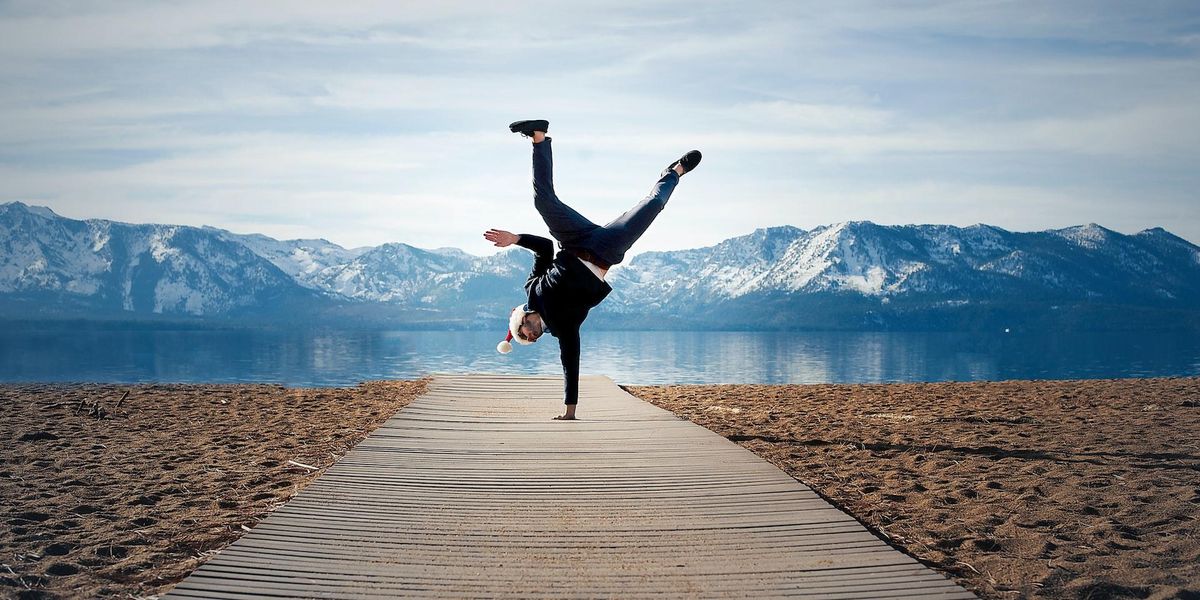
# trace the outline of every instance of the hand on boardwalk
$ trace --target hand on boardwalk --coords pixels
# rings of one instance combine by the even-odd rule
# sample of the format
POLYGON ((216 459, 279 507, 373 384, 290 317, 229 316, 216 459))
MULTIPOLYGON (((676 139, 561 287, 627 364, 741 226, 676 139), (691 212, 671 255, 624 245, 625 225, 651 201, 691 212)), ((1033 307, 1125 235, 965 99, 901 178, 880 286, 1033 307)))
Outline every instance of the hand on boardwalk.
POLYGON ((520 236, 507 231, 495 229, 490 229, 483 234, 485 239, 493 243, 498 247, 506 247, 517 242, 520 236))

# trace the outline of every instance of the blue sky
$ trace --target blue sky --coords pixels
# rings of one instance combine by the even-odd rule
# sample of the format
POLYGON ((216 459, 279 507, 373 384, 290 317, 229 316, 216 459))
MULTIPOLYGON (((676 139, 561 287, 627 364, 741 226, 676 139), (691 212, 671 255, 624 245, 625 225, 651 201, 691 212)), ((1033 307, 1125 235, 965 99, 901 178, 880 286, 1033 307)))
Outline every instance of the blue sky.
POLYGON ((284 238, 322 237, 349 247, 401 241, 424 247, 455 246, 480 255, 493 250, 478 235, 488 227, 544 232, 531 201, 528 143, 507 131, 506 124, 521 117, 551 119, 559 196, 596 221, 607 221, 642 198, 665 165, 691 147, 705 151, 704 165, 684 180, 669 206, 634 251, 701 246, 766 226, 789 224, 805 228, 847 220, 967 225, 982 222, 1024 232, 1094 222, 1127 233, 1158 225, 1200 243, 1200 4, 1193 2, 437 2, 138 2, 0 1, 0 200, 47 205, 64 216, 214 226, 284 238))

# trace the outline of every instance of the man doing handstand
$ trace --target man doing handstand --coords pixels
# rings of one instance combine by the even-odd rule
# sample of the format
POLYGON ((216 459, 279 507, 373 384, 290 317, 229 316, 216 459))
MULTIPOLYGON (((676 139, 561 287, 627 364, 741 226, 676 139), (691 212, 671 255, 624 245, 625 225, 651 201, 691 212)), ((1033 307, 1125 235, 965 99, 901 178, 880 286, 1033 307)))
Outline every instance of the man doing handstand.
POLYGON ((516 244, 535 252, 534 266, 525 286, 528 300, 510 313, 508 338, 497 347, 502 352, 511 351, 510 339, 522 344, 535 343, 545 331, 558 338, 564 378, 565 414, 554 419, 574 420, 577 406, 580 351, 580 327, 591 308, 598 304, 613 290, 604 279, 609 269, 623 260, 625 254, 664 208, 681 176, 695 168, 701 160, 701 153, 694 149, 667 167, 647 197, 621 216, 601 228, 559 200, 553 188, 551 138, 547 137, 548 120, 528 120, 511 123, 510 130, 531 138, 533 143, 533 170, 534 204, 561 249, 555 254, 553 241, 542 237, 490 228, 483 236, 499 248, 516 244))

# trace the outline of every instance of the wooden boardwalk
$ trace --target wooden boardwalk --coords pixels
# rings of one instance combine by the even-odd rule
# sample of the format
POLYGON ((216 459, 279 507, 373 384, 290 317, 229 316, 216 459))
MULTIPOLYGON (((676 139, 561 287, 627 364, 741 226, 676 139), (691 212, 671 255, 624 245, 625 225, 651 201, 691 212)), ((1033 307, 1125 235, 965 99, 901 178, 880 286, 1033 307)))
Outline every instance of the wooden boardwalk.
POLYGON ((174 588, 168 598, 328 597, 335 598, 439 597, 452 598, 650 597, 975 598, 970 593, 876 538, 854 520, 778 469, 718 435, 627 394, 605 377, 585 377, 581 383, 580 422, 559 422, 548 420, 562 406, 560 377, 437 376, 423 396, 404 408, 297 496, 174 588))

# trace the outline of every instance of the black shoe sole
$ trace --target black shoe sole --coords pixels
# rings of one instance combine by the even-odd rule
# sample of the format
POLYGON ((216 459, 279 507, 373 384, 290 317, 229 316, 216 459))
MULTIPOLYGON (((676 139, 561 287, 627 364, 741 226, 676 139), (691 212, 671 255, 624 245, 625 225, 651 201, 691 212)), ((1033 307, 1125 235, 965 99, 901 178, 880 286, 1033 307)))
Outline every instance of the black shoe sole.
POLYGON ((701 152, 698 150, 691 150, 679 159, 671 163, 667 168, 667 170, 673 170, 676 165, 682 165, 685 174, 691 171, 701 162, 702 156, 701 152))
POLYGON ((548 128, 549 124, 547 120, 523 120, 511 123, 509 127, 512 132, 521 134, 527 136, 532 136, 533 132, 540 131, 544 133, 548 132, 548 128))

